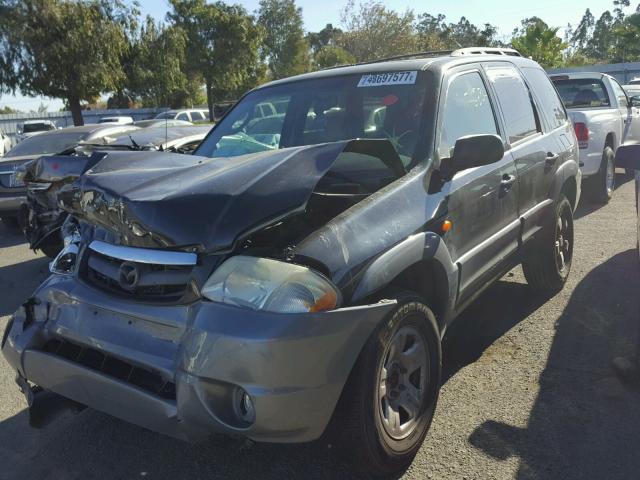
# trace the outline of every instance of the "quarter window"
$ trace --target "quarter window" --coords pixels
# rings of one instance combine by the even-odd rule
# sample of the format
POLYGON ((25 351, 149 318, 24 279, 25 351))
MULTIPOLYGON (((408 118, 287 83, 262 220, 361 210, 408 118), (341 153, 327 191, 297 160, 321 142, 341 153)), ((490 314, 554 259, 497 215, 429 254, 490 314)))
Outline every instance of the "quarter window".
POLYGON ((187 114, 187 113, 182 112, 184 113, 180 113, 176 118, 177 120, 181 120, 188 121, 190 120, 187 114))
POLYGON ((470 72, 456 77, 450 82, 441 116, 442 120, 440 127, 440 140, 438 150, 439 158, 447 158, 451 156, 456 141, 463 136, 478 134, 498 134, 493 110, 483 80, 478 72, 470 72))
POLYGON ((487 75, 495 90, 504 116, 506 132, 510 143, 515 143, 537 132, 537 127, 536 120, 530 95, 527 87, 518 71, 514 67, 506 65, 502 66, 490 66, 487 70, 487 75))

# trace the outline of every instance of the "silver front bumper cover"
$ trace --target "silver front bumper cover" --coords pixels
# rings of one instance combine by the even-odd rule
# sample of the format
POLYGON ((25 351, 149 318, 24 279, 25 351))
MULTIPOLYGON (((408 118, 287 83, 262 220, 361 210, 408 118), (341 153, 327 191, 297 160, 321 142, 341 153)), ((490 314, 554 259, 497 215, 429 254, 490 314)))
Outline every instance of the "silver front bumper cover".
POLYGON ((160 306, 123 301, 87 287, 76 278, 53 275, 35 292, 29 308, 22 307, 15 313, 2 350, 9 364, 23 377, 31 382, 75 401, 152 430, 187 440, 199 440, 214 432, 241 434, 258 441, 281 442, 305 442, 318 438, 326 427, 356 359, 370 334, 395 306, 393 301, 312 314, 279 314, 254 311, 203 301, 186 306, 160 306), (100 351, 136 366, 158 372, 164 379, 175 383, 176 399, 167 399, 83 365, 44 351, 43 347, 50 339, 63 339, 100 351), (239 387, 247 392, 255 404, 255 422, 249 425, 239 422, 229 407, 232 391, 239 387))

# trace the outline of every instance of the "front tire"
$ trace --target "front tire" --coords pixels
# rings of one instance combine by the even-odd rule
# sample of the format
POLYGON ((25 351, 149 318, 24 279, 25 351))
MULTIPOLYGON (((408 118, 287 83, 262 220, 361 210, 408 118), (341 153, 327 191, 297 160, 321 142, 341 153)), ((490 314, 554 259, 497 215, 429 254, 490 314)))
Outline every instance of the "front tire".
POLYGON ((406 469, 417 453, 431 424, 439 392, 441 371, 441 349, 439 331, 433 314, 420 297, 409 293, 398 295, 398 306, 386 321, 381 324, 366 343, 350 375, 329 428, 340 449, 359 470, 376 475, 389 475, 406 469))
POLYGON ((525 277, 528 283, 533 289, 548 293, 556 293, 562 289, 569 275, 572 261, 574 236, 573 221, 573 211, 570 203, 563 194, 558 200, 555 207, 554 223, 542 231, 540 239, 532 246, 532 250, 528 257, 522 264, 525 277))

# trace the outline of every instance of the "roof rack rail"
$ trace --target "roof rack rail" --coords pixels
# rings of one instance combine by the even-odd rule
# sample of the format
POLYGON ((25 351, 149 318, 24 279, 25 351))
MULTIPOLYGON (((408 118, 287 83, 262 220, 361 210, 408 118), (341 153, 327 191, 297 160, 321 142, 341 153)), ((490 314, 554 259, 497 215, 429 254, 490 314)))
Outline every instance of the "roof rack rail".
POLYGON ((455 50, 451 52, 451 56, 475 55, 496 55, 515 56, 519 57, 523 56, 516 50, 511 48, 482 47, 469 47, 467 48, 462 48, 455 50))
POLYGON ((453 50, 436 50, 434 51, 425 51, 412 53, 386 57, 366 62, 362 62, 366 64, 386 62, 387 61, 407 59, 429 57, 433 57, 449 55, 453 54, 453 50))
POLYGON ((377 59, 368 61, 354 63, 348 64, 342 64, 324 68, 321 70, 330 70, 332 69, 350 66, 355 66, 379 63, 389 61, 406 59, 419 58, 425 58, 441 56, 451 55, 454 50, 438 50, 436 51, 428 51, 418 52, 387 57, 377 59))

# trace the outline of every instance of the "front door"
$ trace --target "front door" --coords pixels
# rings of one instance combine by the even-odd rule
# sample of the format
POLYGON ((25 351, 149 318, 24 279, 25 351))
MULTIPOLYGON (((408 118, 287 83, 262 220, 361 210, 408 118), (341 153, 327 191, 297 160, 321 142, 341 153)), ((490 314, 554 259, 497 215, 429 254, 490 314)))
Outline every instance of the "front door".
MULTIPOLYGON (((519 232, 517 202, 518 185, 515 167, 511 155, 506 156, 496 163, 459 172, 443 187, 448 194, 448 218, 452 221, 455 235, 445 236, 445 242, 460 270, 458 304, 464 303, 468 299, 498 272, 504 261, 517 249, 519 232)), ((500 134, 495 111, 488 93, 483 74, 478 66, 469 66, 456 72, 445 81, 440 109, 437 153, 440 158, 450 157, 457 139, 467 135, 480 134, 500 134)))

